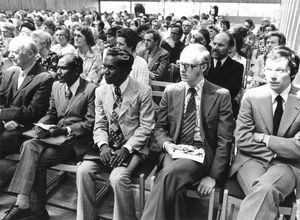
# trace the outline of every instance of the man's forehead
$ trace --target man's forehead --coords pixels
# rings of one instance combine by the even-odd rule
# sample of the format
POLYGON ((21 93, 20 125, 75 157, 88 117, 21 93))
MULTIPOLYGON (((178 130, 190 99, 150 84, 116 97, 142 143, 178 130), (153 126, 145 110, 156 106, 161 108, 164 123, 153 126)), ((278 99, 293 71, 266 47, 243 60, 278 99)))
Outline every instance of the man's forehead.
POLYGON ((289 60, 285 57, 280 56, 278 57, 267 58, 266 62, 266 66, 273 67, 276 65, 277 66, 279 66, 285 68, 289 65, 288 64, 289 60))

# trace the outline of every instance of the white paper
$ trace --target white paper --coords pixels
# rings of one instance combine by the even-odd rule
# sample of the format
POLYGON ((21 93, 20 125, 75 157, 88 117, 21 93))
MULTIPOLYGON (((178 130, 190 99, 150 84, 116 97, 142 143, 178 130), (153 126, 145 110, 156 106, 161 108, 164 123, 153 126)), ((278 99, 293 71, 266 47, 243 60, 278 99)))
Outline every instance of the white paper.
POLYGON ((186 145, 186 146, 179 150, 175 150, 172 156, 173 159, 180 159, 178 158, 190 159, 200 163, 203 163, 205 158, 205 152, 203 148, 198 149, 192 146, 190 146, 186 145))
POLYGON ((36 123, 33 124, 45 130, 49 131, 51 127, 56 126, 58 125, 50 124, 36 123))

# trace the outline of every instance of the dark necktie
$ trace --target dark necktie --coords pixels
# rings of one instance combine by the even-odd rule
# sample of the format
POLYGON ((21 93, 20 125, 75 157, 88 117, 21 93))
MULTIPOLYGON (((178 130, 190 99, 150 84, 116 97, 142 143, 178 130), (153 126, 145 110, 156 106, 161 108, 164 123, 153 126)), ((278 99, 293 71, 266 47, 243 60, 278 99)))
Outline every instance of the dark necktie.
POLYGON ((182 41, 182 43, 186 44, 186 41, 185 43, 187 36, 188 35, 184 35, 184 37, 182 41))
POLYGON ((282 103, 283 100, 281 96, 279 95, 278 95, 275 100, 277 101, 277 107, 276 107, 273 119, 273 135, 277 135, 277 134, 279 127, 283 112, 283 108, 282 103))
POLYGON ((118 121, 119 119, 119 114, 121 107, 122 102, 121 91, 119 87, 115 87, 115 101, 113 107, 112 115, 111 118, 111 122, 109 130, 109 141, 110 147, 114 148, 112 149, 117 149, 121 147, 124 143, 124 137, 118 121))
POLYGON ((221 62, 222 61, 218 60, 216 65, 215 68, 217 70, 219 70, 221 67, 221 62))
POLYGON ((188 101, 187 108, 185 113, 184 116, 180 138, 180 143, 183 144, 187 144, 191 145, 193 144, 196 118, 196 108, 195 95, 196 91, 195 88, 189 88, 188 93, 192 94, 191 95, 188 101))

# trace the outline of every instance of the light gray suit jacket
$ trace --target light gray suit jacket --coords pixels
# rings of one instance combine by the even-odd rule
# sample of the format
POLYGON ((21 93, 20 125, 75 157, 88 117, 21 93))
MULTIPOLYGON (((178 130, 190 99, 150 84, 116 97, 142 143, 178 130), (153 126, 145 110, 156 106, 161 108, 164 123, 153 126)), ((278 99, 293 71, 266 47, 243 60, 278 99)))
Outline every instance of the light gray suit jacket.
MULTIPOLYGON (((149 149, 145 147, 155 125, 154 112, 154 104, 152 99, 152 95, 150 87, 142 84, 129 77, 129 81, 127 87, 122 95, 122 103, 119 115, 119 122, 126 144, 130 145, 136 151, 144 155, 148 155, 149 149)), ((114 100, 112 86, 107 84, 104 84, 96 89, 95 110, 94 142, 95 143, 103 142, 109 143, 108 139, 109 133, 109 128, 111 121, 111 116, 113 109, 114 100)))
POLYGON ((271 161, 275 154, 289 164, 295 173, 297 180, 297 196, 299 199, 300 185, 300 142, 293 138, 296 133, 300 131, 300 89, 295 87, 292 85, 285 107, 282 117, 277 136, 272 135, 273 129, 273 115, 270 90, 267 85, 249 90, 244 95, 237 121, 236 132, 236 144, 238 151, 231 169, 230 175, 232 175, 247 161, 254 157, 266 165, 271 161), (270 137, 267 148, 264 143, 259 143, 254 140, 253 136, 256 132, 270 135, 270 137))
MULTIPOLYGON (((229 91, 205 80, 204 81, 201 99, 201 135, 207 150, 206 155, 208 162, 211 166, 208 175, 214 178, 219 182, 223 182, 227 176, 230 154, 234 124, 229 91)), ((156 125, 154 133, 155 138, 160 148, 162 148, 164 143, 167 141, 178 144, 178 140, 183 117, 185 94, 185 87, 183 81, 166 87, 164 94, 161 101, 156 125)))

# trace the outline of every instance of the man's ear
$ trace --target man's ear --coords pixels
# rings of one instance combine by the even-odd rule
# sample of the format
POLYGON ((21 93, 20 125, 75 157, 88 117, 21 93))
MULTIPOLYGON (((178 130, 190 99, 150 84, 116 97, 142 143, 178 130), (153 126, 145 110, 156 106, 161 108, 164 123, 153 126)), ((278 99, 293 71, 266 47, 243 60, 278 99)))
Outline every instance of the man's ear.
POLYGON ((201 65, 202 72, 204 72, 208 71, 208 67, 209 67, 208 63, 203 63, 205 64, 201 65))

